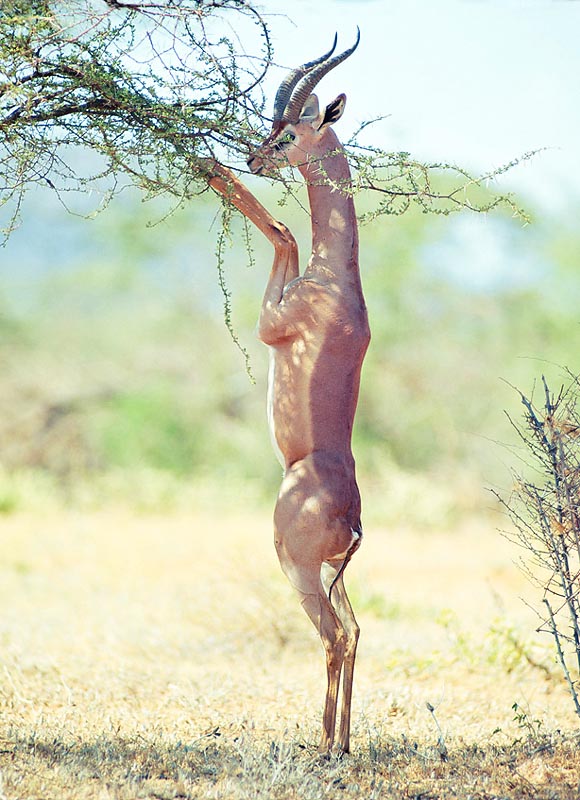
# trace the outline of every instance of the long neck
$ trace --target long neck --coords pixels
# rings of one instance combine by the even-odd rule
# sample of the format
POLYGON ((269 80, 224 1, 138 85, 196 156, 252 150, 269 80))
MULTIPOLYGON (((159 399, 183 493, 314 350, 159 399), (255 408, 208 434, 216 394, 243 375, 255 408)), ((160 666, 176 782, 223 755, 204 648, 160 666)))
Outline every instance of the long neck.
POLYGON ((312 252, 307 272, 332 274, 339 280, 344 279, 358 282, 358 229, 353 199, 350 193, 351 179, 348 163, 342 147, 333 131, 329 128, 320 143, 320 153, 313 153, 310 160, 299 168, 307 184, 312 226, 312 252))

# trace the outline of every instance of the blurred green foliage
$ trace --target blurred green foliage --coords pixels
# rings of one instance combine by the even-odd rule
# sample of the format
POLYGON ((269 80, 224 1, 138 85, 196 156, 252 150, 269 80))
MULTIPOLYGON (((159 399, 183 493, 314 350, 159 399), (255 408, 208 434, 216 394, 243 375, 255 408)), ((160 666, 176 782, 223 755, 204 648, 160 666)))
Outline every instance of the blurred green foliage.
MULTIPOLYGON (((242 222, 233 220, 233 248, 226 253, 224 269, 232 299, 232 322, 243 346, 249 350, 256 385, 246 375, 244 360, 225 329, 215 256, 218 204, 210 195, 165 219, 163 207, 140 203, 129 195, 118 199, 108 213, 90 222, 66 215, 60 206, 47 206, 33 198, 24 224, 0 255, 0 511, 10 512, 52 496, 55 503, 127 503, 152 510, 207 501, 216 504, 273 502, 281 471, 271 450, 265 417, 267 354, 253 333, 272 256, 268 243, 252 235, 253 258, 245 250, 242 222)), ((517 412, 518 397, 508 382, 527 390, 541 372, 558 376, 561 364, 578 372, 580 272, 580 237, 570 221, 545 217, 526 227, 504 216, 442 218, 411 211, 401 217, 381 218, 361 229, 361 266, 373 337, 364 369, 354 446, 368 515, 402 519, 409 515, 421 525, 445 524, 451 514, 470 510, 482 503, 481 487, 508 481, 514 453, 501 445, 514 441, 504 408, 517 412)), ((297 235, 304 262, 309 248, 309 220, 297 202, 277 211, 297 235)), ((276 208, 276 199, 262 183, 256 190, 269 208, 276 208)))

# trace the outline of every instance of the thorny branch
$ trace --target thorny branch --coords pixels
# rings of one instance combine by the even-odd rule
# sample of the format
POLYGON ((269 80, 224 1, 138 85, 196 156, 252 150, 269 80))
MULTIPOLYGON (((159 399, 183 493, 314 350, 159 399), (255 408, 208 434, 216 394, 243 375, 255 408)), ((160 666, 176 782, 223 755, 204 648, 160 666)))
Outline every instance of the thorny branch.
POLYGON ((508 500, 495 493, 513 523, 514 532, 508 535, 528 553, 528 563, 524 565, 527 576, 541 588, 543 610, 535 609, 541 621, 538 630, 550 632, 554 639, 557 657, 568 685, 576 712, 580 717, 580 701, 578 689, 580 682, 580 413, 578 407, 580 396, 580 377, 567 372, 569 384, 554 395, 543 376, 543 405, 538 408, 531 399, 519 392, 525 410, 524 426, 513 424, 532 459, 530 476, 515 475, 514 488, 508 500))
POLYGON ((9 215, 6 234, 15 226, 24 193, 34 184, 48 184, 62 197, 66 192, 98 190, 105 206, 112 193, 128 183, 137 185, 146 198, 161 194, 177 199, 177 205, 207 189, 202 166, 204 159, 217 157, 244 160, 256 136, 254 132, 262 123, 264 102, 259 87, 272 62, 273 51, 266 21, 247 0, 162 0, 158 2, 109 0, 6 0, 0 9, 0 204, 9 215), (243 49, 234 39, 244 37, 243 49))

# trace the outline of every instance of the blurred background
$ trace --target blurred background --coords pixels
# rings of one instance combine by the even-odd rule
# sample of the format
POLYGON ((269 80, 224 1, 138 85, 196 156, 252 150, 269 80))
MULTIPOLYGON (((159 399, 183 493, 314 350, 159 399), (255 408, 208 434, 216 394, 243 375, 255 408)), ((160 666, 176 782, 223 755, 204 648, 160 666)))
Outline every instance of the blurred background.
MULTIPOLYGON (((519 467, 517 440, 507 415, 521 416, 517 387, 529 395, 543 373, 557 390, 566 367, 577 373, 580 349, 579 114, 577 91, 580 3, 549 0, 534 2, 344 2, 294 3, 290 22, 280 2, 264 2, 279 63, 284 68, 318 54, 338 27, 340 46, 350 44, 357 23, 363 34, 358 53, 319 87, 326 103, 340 90, 348 93, 348 108, 337 132, 345 140, 366 118, 389 115, 366 131, 366 141, 428 161, 450 161, 483 173, 537 148, 548 148, 502 177, 495 189, 512 191, 533 219, 529 226, 502 213, 440 217, 413 212, 377 220, 361 229, 361 268, 374 338, 365 364, 354 445, 368 520, 387 524, 401 520, 424 527, 448 525, 459 515, 494 511, 489 487, 509 491, 512 467, 519 467)), ((72 214, 47 190, 30 193, 22 212, 22 223, 0 252, 0 513, 68 506, 83 508, 119 505, 145 511, 272 505, 281 473, 270 447, 265 415, 267 353, 253 333, 272 253, 256 233, 252 238, 253 256, 248 255, 243 227, 235 222, 224 265, 235 332, 249 355, 250 369, 226 329, 215 252, 220 225, 218 201, 209 194, 169 217, 161 201, 145 203, 132 191, 123 192, 101 216, 84 219, 91 198, 71 202, 72 214)), ((309 249, 309 219, 297 202, 277 208, 278 194, 265 180, 250 183, 264 204, 290 225, 300 242, 303 264, 309 249)))

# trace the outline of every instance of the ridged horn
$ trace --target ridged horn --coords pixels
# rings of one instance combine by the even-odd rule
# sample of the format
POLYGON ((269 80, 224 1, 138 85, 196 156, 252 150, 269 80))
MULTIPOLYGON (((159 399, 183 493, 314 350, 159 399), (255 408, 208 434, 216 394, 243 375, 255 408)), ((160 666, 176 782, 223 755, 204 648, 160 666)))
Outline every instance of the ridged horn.
POLYGON ((274 102, 274 122, 281 120, 293 90, 297 83, 315 67, 325 62, 334 52, 338 38, 338 34, 334 33, 334 41, 329 51, 319 58, 315 58, 314 61, 308 61, 300 67, 297 67, 289 72, 278 88, 274 102))
POLYGON ((337 34, 335 33, 334 41, 331 49, 321 57, 310 62, 308 62, 290 71, 279 87, 276 94, 274 103, 273 120, 275 122, 279 121, 283 118, 285 110, 293 90, 298 82, 315 67, 324 62, 330 57, 336 48, 337 40, 337 34))
POLYGON ((282 118, 288 122, 295 123, 298 121, 300 113, 307 99, 319 81, 331 70, 351 55, 357 49, 360 39, 360 30, 357 25, 357 37, 354 45, 342 53, 326 60, 310 70, 298 83, 283 113, 282 118))

